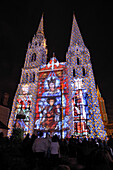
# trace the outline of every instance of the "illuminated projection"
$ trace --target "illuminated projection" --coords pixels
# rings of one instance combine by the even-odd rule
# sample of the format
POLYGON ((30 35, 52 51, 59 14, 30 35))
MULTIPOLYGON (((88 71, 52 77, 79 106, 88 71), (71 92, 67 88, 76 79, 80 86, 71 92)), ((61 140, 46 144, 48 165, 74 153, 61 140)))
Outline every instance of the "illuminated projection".
POLYGON ((79 79, 74 79, 74 83, 72 83, 73 89, 74 89, 72 95, 73 96, 72 99, 72 111, 73 115, 74 133, 77 137, 77 135, 79 136, 83 136, 83 135, 87 136, 89 132, 89 122, 88 124, 89 118, 89 114, 87 100, 87 93, 85 89, 83 87, 82 83, 82 79, 81 79, 77 78, 79 79))
POLYGON ((32 104, 31 99, 32 99, 32 95, 24 94, 23 95, 19 95, 17 99, 16 109, 15 120, 14 127, 16 128, 20 128, 24 129, 25 135, 28 131, 29 123, 29 119, 31 104, 32 104))
POLYGON ((63 64, 59 64, 59 62, 53 57, 45 68, 40 69, 39 73, 38 90, 38 95, 36 106, 36 112, 35 125, 35 129, 46 131, 56 132, 60 135, 62 129, 63 134, 66 135, 67 131, 69 128, 69 123, 68 119, 69 119, 68 115, 69 111, 68 100, 68 81, 66 75, 66 70, 67 72, 64 62, 63 64))
POLYGON ((25 61, 20 80, 13 102, 11 114, 9 119, 8 128, 8 138, 12 135, 14 126, 19 127, 24 129, 25 134, 29 133, 31 138, 32 134, 39 131, 43 131, 45 136, 47 132, 51 134, 51 136, 57 133, 60 138, 71 137, 72 135, 79 136, 84 136, 92 138, 99 137, 97 138, 105 139, 107 135, 101 116, 95 83, 95 78, 93 72, 89 51, 85 45, 82 37, 76 20, 75 15, 73 15, 72 29, 70 39, 70 43, 65 56, 62 55, 62 59, 66 57, 66 62, 58 62, 53 52, 53 56, 47 64, 47 57, 51 57, 49 55, 47 56, 48 49, 47 49, 45 36, 44 34, 43 19, 43 15, 42 15, 37 32, 33 37, 31 42, 28 45, 25 61))

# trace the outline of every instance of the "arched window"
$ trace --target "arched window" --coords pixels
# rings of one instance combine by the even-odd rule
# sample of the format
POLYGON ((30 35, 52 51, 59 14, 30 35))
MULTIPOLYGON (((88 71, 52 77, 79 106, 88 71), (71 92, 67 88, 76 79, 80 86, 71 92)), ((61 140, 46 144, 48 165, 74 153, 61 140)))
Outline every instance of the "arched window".
POLYGON ((31 58, 31 62, 36 61, 36 53, 33 53, 31 58))
POLYGON ((79 59, 77 56, 77 65, 79 65, 80 64, 79 59))
POLYGON ((30 73, 30 84, 32 81, 32 73, 30 73))
POLYGON ((26 82, 28 82, 28 73, 26 73, 26 82))
POLYGON ((35 73, 33 71, 33 82, 35 82, 35 73))
POLYGON ((39 42, 39 46, 41 46, 41 42, 39 42))
POLYGON ((83 76, 85 76, 85 68, 83 66, 83 76))
POLYGON ((75 69, 73 69, 73 77, 75 77, 75 69))

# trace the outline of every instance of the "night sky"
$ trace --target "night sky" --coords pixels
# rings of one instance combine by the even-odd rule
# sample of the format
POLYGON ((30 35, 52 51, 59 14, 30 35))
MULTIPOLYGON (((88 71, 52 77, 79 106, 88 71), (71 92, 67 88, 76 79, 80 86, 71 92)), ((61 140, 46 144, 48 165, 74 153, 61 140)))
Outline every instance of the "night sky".
POLYGON ((43 1, 33 0, 31 1, 25 0, 21 2, 17 0, 17 1, 0 2, 0 94, 7 91, 10 95, 10 108, 16 91, 18 83, 20 82, 21 70, 23 68, 27 49, 28 42, 31 41, 38 28, 42 12, 44 13, 44 28, 45 36, 47 41, 48 55, 48 61, 52 57, 52 53, 55 52, 56 56, 59 61, 66 61, 66 52, 67 52, 70 40, 72 22, 73 16, 73 12, 75 13, 76 19, 86 46, 90 52, 91 58, 96 84, 98 84, 101 94, 105 101, 107 113, 111 119, 113 111, 113 75, 113 66, 112 68, 113 60, 113 18, 112 1, 109 3, 105 1, 101 3, 97 2, 86 3, 83 1, 79 1, 74 0, 74 2, 70 0, 69 2, 65 1, 43 1))

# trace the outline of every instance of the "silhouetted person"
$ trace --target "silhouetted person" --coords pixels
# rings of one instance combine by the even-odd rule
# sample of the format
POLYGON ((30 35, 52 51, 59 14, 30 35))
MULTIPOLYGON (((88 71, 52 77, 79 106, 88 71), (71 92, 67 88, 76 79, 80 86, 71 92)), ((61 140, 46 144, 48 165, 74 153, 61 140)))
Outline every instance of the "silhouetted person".
POLYGON ((40 131, 39 135, 34 141, 32 148, 32 150, 35 154, 35 159, 37 162, 39 167, 40 167, 41 169, 44 164, 44 158, 46 153, 47 155, 48 146, 47 141, 44 137, 43 139, 43 133, 41 132, 40 131))

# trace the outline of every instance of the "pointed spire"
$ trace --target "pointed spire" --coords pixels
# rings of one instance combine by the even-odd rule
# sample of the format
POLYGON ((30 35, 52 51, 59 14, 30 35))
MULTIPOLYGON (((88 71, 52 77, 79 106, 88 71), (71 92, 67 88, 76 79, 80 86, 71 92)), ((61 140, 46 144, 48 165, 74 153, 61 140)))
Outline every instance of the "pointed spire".
POLYGON ((99 91, 99 86, 97 84, 97 95, 99 99, 101 96, 100 89, 99 91))
POLYGON ((55 57, 55 52, 53 52, 53 57, 55 57))
POLYGON ((82 36, 79 29, 75 16, 75 14, 73 14, 73 19, 72 28, 70 42, 70 46, 76 45, 76 44, 80 45, 85 46, 84 42, 83 41, 82 36))
POLYGON ((36 33, 36 34, 40 33, 44 34, 43 21, 43 13, 39 24, 38 29, 36 33))

